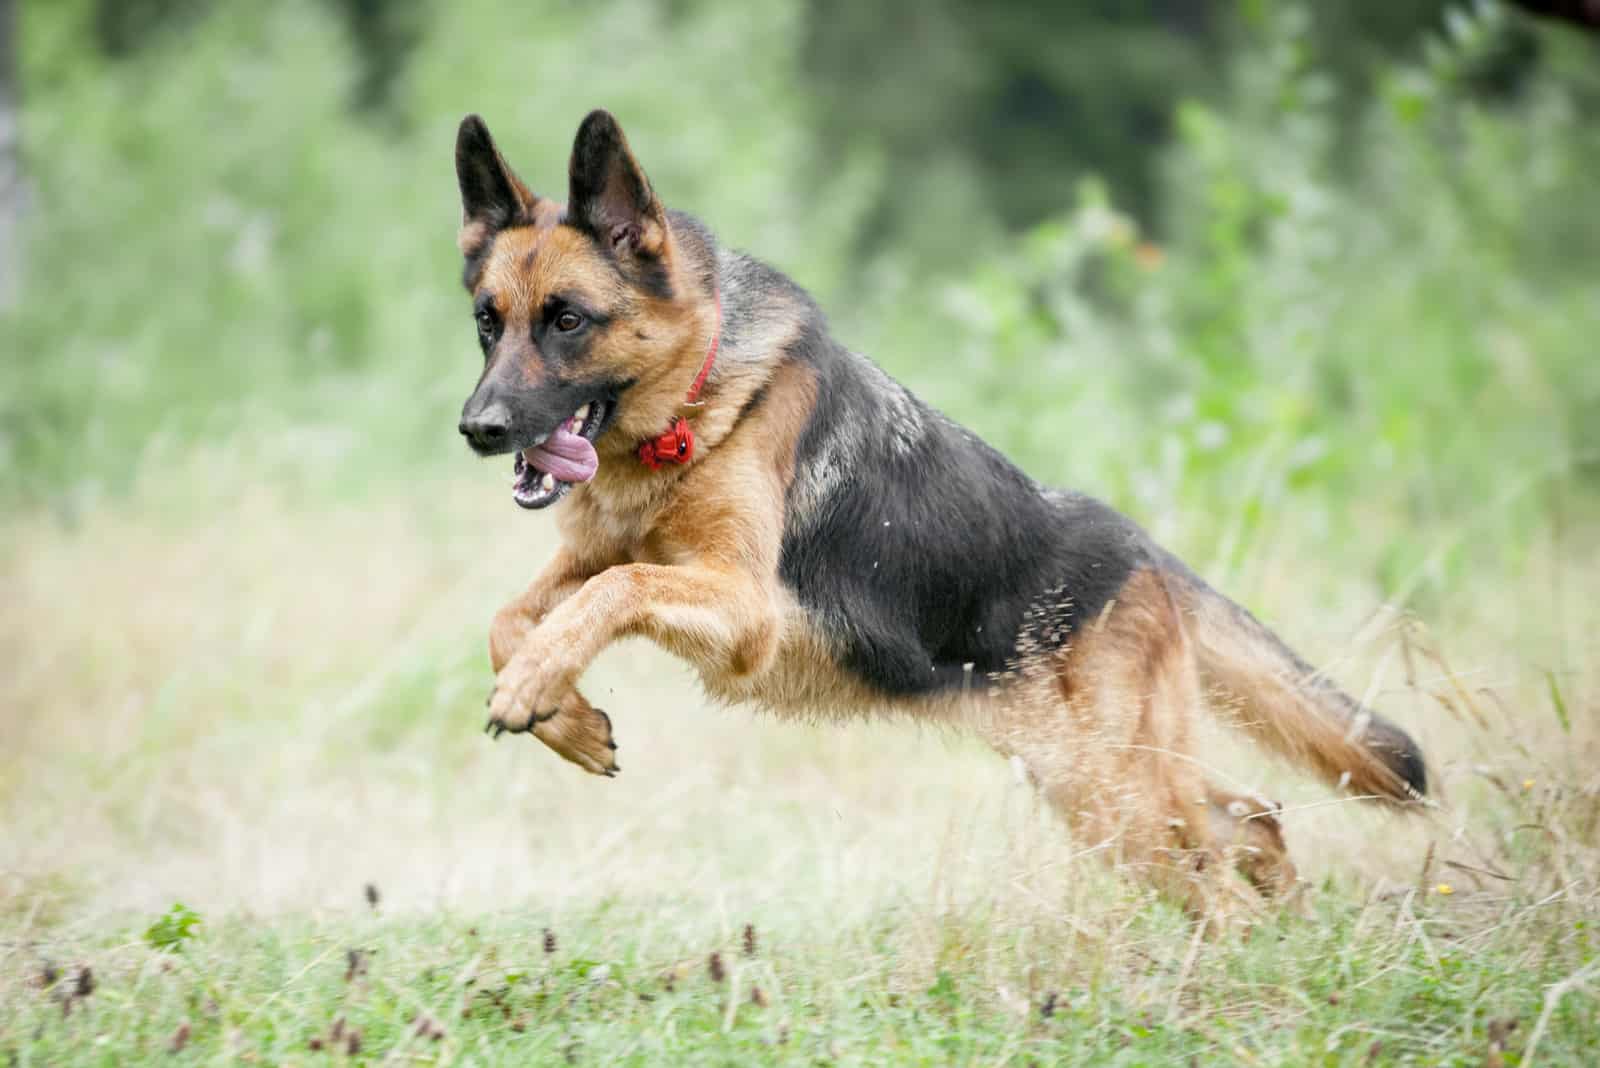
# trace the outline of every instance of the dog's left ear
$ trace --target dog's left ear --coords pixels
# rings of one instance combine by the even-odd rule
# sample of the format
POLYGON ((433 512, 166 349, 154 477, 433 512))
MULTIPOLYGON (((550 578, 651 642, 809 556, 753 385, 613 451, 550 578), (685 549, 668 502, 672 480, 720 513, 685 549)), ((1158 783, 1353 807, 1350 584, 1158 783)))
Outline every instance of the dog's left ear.
POLYGON ((606 110, 595 110, 586 117, 577 132, 569 167, 568 219, 620 254, 656 257, 662 254, 667 240, 666 212, 653 192, 644 172, 631 153, 623 133, 615 118, 606 110))

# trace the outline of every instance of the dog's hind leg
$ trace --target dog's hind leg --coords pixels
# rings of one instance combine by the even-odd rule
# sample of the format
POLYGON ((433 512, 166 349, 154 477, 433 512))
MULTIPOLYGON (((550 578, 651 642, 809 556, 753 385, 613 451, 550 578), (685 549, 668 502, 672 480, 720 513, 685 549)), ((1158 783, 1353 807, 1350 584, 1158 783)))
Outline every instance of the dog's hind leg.
POLYGON ((1191 723, 1201 699, 1198 671, 1182 622, 1158 572, 1142 572, 1131 578, 1107 613, 1078 630, 1065 648, 1037 653, 1034 664, 1024 663, 993 711, 999 749, 1019 756, 1044 795, 1067 821, 1079 846, 1099 850, 1108 862, 1185 906, 1218 931, 1259 904, 1259 895, 1243 879, 1234 878, 1213 833, 1209 785, 1191 753, 1191 723))
POLYGON ((1298 871, 1289 856, 1278 815, 1282 806, 1253 795, 1241 793, 1207 783, 1207 811, 1212 837, 1229 862, 1263 895, 1275 898, 1285 898, 1298 886, 1298 871))

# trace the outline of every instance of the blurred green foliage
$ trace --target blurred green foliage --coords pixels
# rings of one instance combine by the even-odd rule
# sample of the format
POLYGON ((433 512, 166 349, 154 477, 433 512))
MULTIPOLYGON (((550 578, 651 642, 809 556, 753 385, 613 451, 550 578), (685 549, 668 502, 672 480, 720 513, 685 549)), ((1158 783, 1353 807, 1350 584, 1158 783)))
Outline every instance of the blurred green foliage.
POLYGON ((1019 4, 858 7, 819 0, 557 3, 513 17, 491 0, 385 6, 349 0, 126 5, 112 30, 95 0, 26 4, 22 28, 23 152, 32 191, 21 301, 1 323, 17 354, 0 365, 0 498, 81 511, 198 441, 242 457, 197 498, 269 475, 347 491, 467 464, 453 427, 477 360, 452 237, 458 214, 450 151, 458 117, 479 110, 534 188, 561 196, 571 131, 591 106, 615 110, 664 198, 792 274, 831 310, 843 336, 1044 478, 1096 491, 1226 564, 1244 550, 1265 516, 1284 516, 1331 545, 1364 531, 1377 577, 1404 594, 1460 548, 1510 554, 1577 483, 1600 472, 1600 223, 1591 184, 1600 167, 1600 80, 1591 39, 1487 5, 1446 9, 1417 1, 1368 18, 1333 4, 1096 4, 1031 22, 1019 4))
POLYGON ((144 932, 144 941, 156 950, 176 952, 181 951, 185 943, 196 936, 194 928, 201 925, 201 918, 199 914, 181 903, 174 903, 168 911, 157 917, 144 932))
MULTIPOLYGON (((985 429, 1047 478, 1092 483, 1149 518, 1179 501, 1209 501, 1227 517, 1208 531, 1218 552, 1239 553, 1261 514, 1295 511, 1297 523, 1340 540, 1365 523, 1385 534, 1380 576, 1391 591, 1413 585, 1444 530, 1459 541, 1518 546, 1576 482, 1594 489, 1600 469, 1600 364, 1592 338, 1600 324, 1600 213, 1587 210, 1584 188, 1600 161, 1600 74, 1579 49, 1571 66, 1529 85, 1515 104, 1483 100, 1471 84, 1478 54, 1495 49, 1507 18, 1496 10, 1452 20, 1448 36, 1419 45, 1417 61, 1391 67, 1359 121, 1360 163, 1343 157, 1337 83, 1317 60, 1305 11, 1289 7, 1263 20, 1255 46, 1243 51, 1221 102, 1180 106, 1164 199, 1173 235, 1168 245, 1148 244, 1100 184, 1085 185, 1076 210, 1036 229, 1013 254, 995 259, 955 291, 969 374, 940 401, 957 407, 962 391, 984 390, 994 405, 1011 404, 1028 378, 1027 403, 1066 418, 1013 420, 985 429)), ((909 317, 886 332, 885 343, 915 327, 909 317)))

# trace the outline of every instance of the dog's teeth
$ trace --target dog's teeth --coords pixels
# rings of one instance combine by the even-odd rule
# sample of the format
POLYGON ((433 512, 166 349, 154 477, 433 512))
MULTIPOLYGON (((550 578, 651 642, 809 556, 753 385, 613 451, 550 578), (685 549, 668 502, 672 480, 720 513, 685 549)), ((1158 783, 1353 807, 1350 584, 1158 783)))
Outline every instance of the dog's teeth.
POLYGON ((541 481, 541 487, 546 492, 554 491, 555 486, 555 480, 552 474, 545 473, 541 481))

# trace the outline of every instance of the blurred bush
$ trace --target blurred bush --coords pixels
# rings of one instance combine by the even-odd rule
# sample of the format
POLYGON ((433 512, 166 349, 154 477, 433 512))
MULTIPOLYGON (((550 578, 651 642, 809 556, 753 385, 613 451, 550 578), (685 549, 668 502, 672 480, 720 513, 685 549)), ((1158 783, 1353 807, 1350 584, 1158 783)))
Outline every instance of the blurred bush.
MULTIPOLYGON (((1190 546, 1214 550, 1225 566, 1252 544, 1251 535, 1266 514, 1338 544, 1365 539, 1385 588, 1403 594, 1495 554, 1515 553, 1576 488, 1589 498, 1600 479, 1600 271, 1600 214, 1581 207, 1600 160, 1600 77, 1587 44, 1569 38, 1571 67, 1554 67, 1512 100, 1482 98, 1473 85, 1480 56, 1493 55, 1513 28, 1499 8, 1453 16, 1445 35, 1425 40, 1413 62, 1391 66, 1359 119, 1360 160, 1343 154, 1337 84, 1318 61, 1304 9, 1287 7, 1261 19, 1218 105, 1184 104, 1163 190, 1171 242, 1154 245, 1095 182, 1084 186, 1076 209, 1036 229, 1015 253, 997 258, 952 292, 951 317, 962 337, 961 375, 939 399, 953 409, 975 396, 969 417, 1046 478, 1095 486, 1149 518, 1179 520, 1190 546), (1023 401, 1045 418, 1007 418, 986 413, 1023 401)), ((886 345, 919 327, 911 313, 884 330, 886 345)))
POLYGON ((1275 516, 1334 546, 1361 535, 1378 579, 1404 593, 1466 553, 1514 554, 1555 504, 1600 471, 1599 217, 1590 188, 1600 162, 1600 79, 1590 38, 1529 22, 1496 6, 1401 5, 1381 22, 1294 4, 1090 6, 1024 33, 1015 5, 936 4, 914 16, 799 0, 562 3, 514 17, 490 0, 384 6, 349 0, 129 5, 109 32, 103 2, 33 3, 22 22, 23 146, 33 193, 21 300, 2 322, 17 354, 0 365, 0 499, 73 511, 92 506, 137 473, 200 441, 240 455, 198 499, 260 476, 353 490, 462 463, 453 415, 476 370, 470 318, 458 288, 451 140, 461 114, 479 110, 534 188, 561 196, 571 130, 590 106, 616 110, 663 196, 794 275, 834 312, 843 336, 1004 447, 1040 477, 1098 491, 1226 564, 1275 516), (1127 134, 1127 115, 1154 115, 1149 137, 1127 134), (997 108, 1021 125, 990 129, 997 108))

